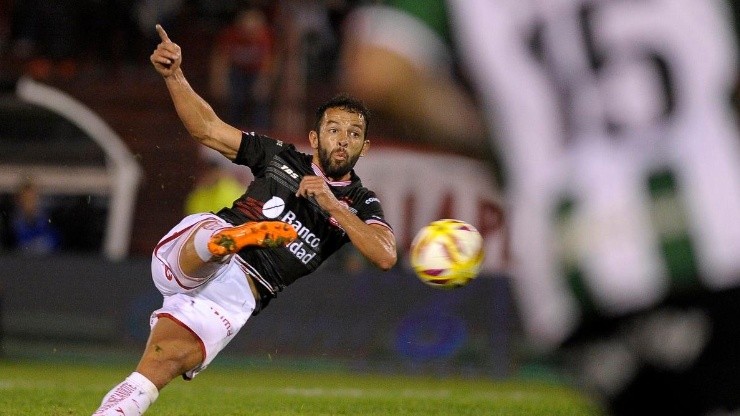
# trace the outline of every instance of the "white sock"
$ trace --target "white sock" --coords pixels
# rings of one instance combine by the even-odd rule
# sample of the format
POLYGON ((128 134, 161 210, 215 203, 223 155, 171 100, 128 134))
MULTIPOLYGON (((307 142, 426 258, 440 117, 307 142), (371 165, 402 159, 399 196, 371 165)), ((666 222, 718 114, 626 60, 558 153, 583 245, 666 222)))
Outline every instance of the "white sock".
POLYGON ((199 228, 195 233, 193 242, 196 253, 199 257, 201 259, 205 262, 211 261, 215 257, 208 248, 208 243, 211 237, 216 231, 211 229, 203 228, 199 228))
POLYGON ((155 385, 143 375, 137 372, 134 372, 122 382, 113 388, 103 399, 100 406, 92 416, 141 416, 157 398, 159 392, 155 385))

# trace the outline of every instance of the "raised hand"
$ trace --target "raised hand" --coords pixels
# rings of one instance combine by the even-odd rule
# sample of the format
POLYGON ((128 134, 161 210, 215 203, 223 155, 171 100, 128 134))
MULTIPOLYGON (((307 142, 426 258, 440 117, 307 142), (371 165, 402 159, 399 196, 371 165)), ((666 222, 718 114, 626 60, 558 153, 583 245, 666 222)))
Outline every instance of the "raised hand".
POLYGON ((182 61, 181 48, 175 43, 171 41, 163 27, 159 23, 155 27, 160 37, 161 41, 150 57, 150 60, 159 74, 165 77, 171 76, 180 66, 182 61))

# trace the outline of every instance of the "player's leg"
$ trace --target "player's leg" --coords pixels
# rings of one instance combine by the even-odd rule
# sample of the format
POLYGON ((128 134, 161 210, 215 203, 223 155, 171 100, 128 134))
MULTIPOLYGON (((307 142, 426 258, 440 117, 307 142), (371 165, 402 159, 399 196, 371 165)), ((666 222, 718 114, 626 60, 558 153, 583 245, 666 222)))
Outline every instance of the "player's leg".
POLYGON ((199 338, 189 329, 167 316, 161 316, 153 327, 144 352, 136 368, 136 372, 140 373, 148 379, 160 390, 173 379, 200 365, 203 361, 205 353, 199 338))
POLYGON ((157 398, 159 393, 156 387, 145 377, 139 373, 134 372, 124 380, 109 391, 104 397, 99 407, 93 414, 93 416, 118 416, 122 415, 131 416, 141 416, 157 398))
MULTIPOLYGON (((228 230, 230 239, 239 241, 226 245, 236 251, 248 244, 264 246, 285 236, 284 223, 268 224, 265 228, 233 227, 212 214, 198 214, 185 218, 156 245, 152 258, 152 275, 154 283, 164 296, 163 307, 152 315, 152 331, 144 353, 136 370, 106 395, 95 415, 140 415, 156 400, 159 390, 177 376, 184 375, 189 379, 202 370, 235 335, 248 319, 255 306, 255 296, 241 267, 233 258, 208 254, 202 259, 196 251, 198 241, 207 247, 213 236, 218 242, 224 238, 219 232, 228 230), (213 287, 207 283, 211 279, 218 279, 221 284, 213 287), (190 290, 195 288, 199 289, 194 295, 190 290)), ((293 228, 289 226, 289 231, 295 236, 293 228)))
POLYGON ((293 241, 297 236, 295 229, 289 224, 279 221, 250 222, 237 226, 229 226, 223 221, 210 220, 197 224, 195 230, 184 242, 182 247, 178 252, 180 269, 188 276, 198 279, 207 279, 216 271, 229 255, 236 253, 246 246, 268 247, 277 247, 286 245, 293 241))
POLYGON ((249 246, 254 246, 266 248, 271 248, 285 246, 297 238, 297 234, 294 228, 290 224, 280 221, 261 221, 259 222, 250 222, 234 227, 225 228, 212 234, 208 242, 208 249, 215 256, 223 256, 238 252, 243 248, 249 246))
POLYGON ((99 408, 93 416, 122 415, 142 415, 157 398, 159 391, 172 380, 197 366, 203 361, 204 353, 199 339, 190 331, 173 320, 166 317, 160 317, 153 327, 144 352, 135 372, 128 376, 124 381, 113 387, 103 399, 99 408))
MULTIPOLYGON (((249 222, 239 226, 233 226, 221 218, 212 214, 195 214, 185 218, 166 235, 155 247, 153 256, 169 275, 166 281, 177 284, 169 289, 158 286, 161 291, 173 293, 182 289, 192 289, 206 283, 229 260, 229 256, 247 246, 268 247, 275 247, 288 244, 298 236, 295 230, 290 224, 279 221, 249 222)), ((161 283, 168 284, 163 279, 161 283)))

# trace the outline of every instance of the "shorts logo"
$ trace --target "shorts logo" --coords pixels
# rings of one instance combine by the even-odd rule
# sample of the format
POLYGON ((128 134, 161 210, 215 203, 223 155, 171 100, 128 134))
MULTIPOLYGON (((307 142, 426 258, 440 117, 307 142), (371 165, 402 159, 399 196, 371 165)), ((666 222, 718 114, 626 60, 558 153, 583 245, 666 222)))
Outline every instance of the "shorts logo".
POLYGON ((168 281, 172 281, 174 277, 174 275, 170 267, 165 265, 164 267, 165 271, 165 276, 168 281))
POLYGON ((221 313, 212 307, 211 306, 211 310, 218 318, 224 326, 224 328, 226 331, 226 336, 230 336, 234 333, 230 321, 221 313))
POLYGON ((284 211, 285 207, 285 202, 280 198, 274 195, 271 199, 264 203, 262 210, 264 216, 271 219, 276 218, 284 211))

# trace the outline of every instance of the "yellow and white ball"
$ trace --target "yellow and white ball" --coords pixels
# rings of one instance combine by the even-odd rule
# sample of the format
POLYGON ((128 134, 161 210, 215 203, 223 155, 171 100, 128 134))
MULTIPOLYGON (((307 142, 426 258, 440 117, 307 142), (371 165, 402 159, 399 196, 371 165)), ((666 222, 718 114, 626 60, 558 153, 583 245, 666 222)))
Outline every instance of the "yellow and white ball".
POLYGON ((467 285, 474 278, 478 275, 484 257, 483 248, 483 238, 476 228, 466 222, 453 219, 441 219, 430 223, 419 230, 411 244, 410 255, 410 263, 417 276, 425 283, 433 287, 450 289, 467 285))

